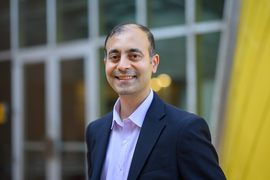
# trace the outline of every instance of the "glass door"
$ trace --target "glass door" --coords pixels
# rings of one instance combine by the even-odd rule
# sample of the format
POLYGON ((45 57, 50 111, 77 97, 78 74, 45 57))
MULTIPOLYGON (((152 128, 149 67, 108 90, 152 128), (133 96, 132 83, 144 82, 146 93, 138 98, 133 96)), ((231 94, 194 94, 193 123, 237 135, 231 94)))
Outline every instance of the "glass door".
POLYGON ((26 62, 21 64, 22 84, 20 93, 22 98, 22 126, 13 129, 18 129, 22 128, 19 139, 23 142, 20 155, 23 162, 19 164, 20 175, 13 179, 19 179, 26 180, 30 179, 41 180, 81 180, 86 179, 86 175, 85 134, 85 125, 87 124, 85 120, 85 87, 84 58, 63 59, 59 58, 48 59, 44 61, 36 61, 26 62))
POLYGON ((86 179, 85 173, 86 167, 85 144, 84 140, 85 134, 85 94, 84 71, 84 60, 81 58, 77 58, 75 59, 61 60, 60 65, 60 90, 61 98, 60 102, 61 106, 61 147, 61 165, 62 163, 61 175, 63 180, 81 180, 86 179))
POLYGON ((43 61, 42 63, 26 64, 23 66, 24 86, 23 92, 24 101, 23 105, 24 111, 24 131, 23 135, 24 141, 24 150, 23 154, 24 156, 24 179, 45 180, 45 175, 46 155, 45 148, 46 150, 45 123, 45 67, 43 61))

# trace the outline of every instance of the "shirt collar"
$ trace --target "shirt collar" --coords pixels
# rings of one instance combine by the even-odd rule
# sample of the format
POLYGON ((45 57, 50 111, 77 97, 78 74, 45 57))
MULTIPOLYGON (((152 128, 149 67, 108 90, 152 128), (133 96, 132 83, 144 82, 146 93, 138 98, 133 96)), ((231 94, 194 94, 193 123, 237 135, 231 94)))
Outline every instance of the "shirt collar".
MULTIPOLYGON (((127 118, 129 119, 135 124, 139 127, 142 127, 143 122, 146 114, 152 102, 153 98, 153 91, 154 90, 150 89, 150 92, 146 99, 141 103, 141 105, 127 118)), ((120 100, 120 98, 118 98, 114 106, 113 113, 113 119, 111 129, 113 129, 115 124, 116 123, 121 126, 123 127, 123 123, 121 120, 119 113, 121 105, 120 100)))

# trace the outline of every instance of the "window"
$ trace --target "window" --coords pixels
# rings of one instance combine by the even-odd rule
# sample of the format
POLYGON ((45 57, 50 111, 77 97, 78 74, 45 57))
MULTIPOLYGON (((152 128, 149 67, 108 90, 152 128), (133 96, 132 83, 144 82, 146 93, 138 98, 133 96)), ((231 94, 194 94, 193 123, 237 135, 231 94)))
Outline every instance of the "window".
POLYGON ((107 0, 100 0, 99 3, 99 9, 100 29, 100 35, 105 35, 109 33, 113 28, 115 26, 121 23, 126 22, 135 22, 135 0, 119 0, 115 1, 107 0))
POLYGON ((162 27, 176 25, 184 24, 185 22, 185 4, 184 0, 148 0, 148 26, 149 28, 162 27))
POLYGON ((47 40, 46 27, 47 29, 46 20, 46 0, 30 0, 24 1, 20 0, 19 3, 19 43, 20 47, 39 45, 42 44, 46 44, 47 40))
POLYGON ((10 49, 10 11, 9 0, 2 0, 0 4, 0 37, 1 41, 0 46, 0 50, 10 49))
POLYGON ((87 9, 88 5, 87 4, 87 0, 57 0, 57 41, 60 42, 64 41, 80 39, 87 38, 88 36, 88 18, 87 9))

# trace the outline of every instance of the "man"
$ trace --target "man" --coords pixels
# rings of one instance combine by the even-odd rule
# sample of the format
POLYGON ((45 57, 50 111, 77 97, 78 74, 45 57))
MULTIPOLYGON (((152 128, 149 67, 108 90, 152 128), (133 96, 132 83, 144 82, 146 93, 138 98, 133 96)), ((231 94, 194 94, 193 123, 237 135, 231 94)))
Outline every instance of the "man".
POLYGON ((155 180, 159 179, 170 180, 178 179, 193 180, 200 179, 211 180, 219 180, 226 179, 221 169, 218 164, 218 158, 215 150, 209 139, 211 139, 208 127, 206 123, 202 118, 184 111, 165 103, 157 94, 150 89, 150 82, 152 73, 156 73, 159 62, 159 57, 155 52, 154 38, 152 34, 146 27, 132 23, 126 23, 116 26, 108 35, 105 42, 105 57, 104 61, 106 68, 106 76, 108 81, 111 86, 118 94, 119 98, 115 104, 114 110, 103 117, 93 122, 88 126, 86 134, 87 148, 88 174, 90 180, 106 179, 109 180, 124 179, 133 180, 137 179, 146 180, 155 180))

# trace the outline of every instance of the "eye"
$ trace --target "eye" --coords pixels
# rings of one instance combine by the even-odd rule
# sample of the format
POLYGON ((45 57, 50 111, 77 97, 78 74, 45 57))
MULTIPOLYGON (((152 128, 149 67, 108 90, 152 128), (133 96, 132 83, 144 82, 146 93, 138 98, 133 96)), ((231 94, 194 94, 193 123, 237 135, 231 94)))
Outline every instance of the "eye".
POLYGON ((117 59, 117 56, 115 55, 110 58, 114 59, 117 59))
POLYGON ((141 56, 138 54, 132 54, 128 57, 133 60, 138 60, 141 56))
POLYGON ((119 58, 119 56, 117 55, 112 55, 108 58, 113 61, 120 59, 119 58))

